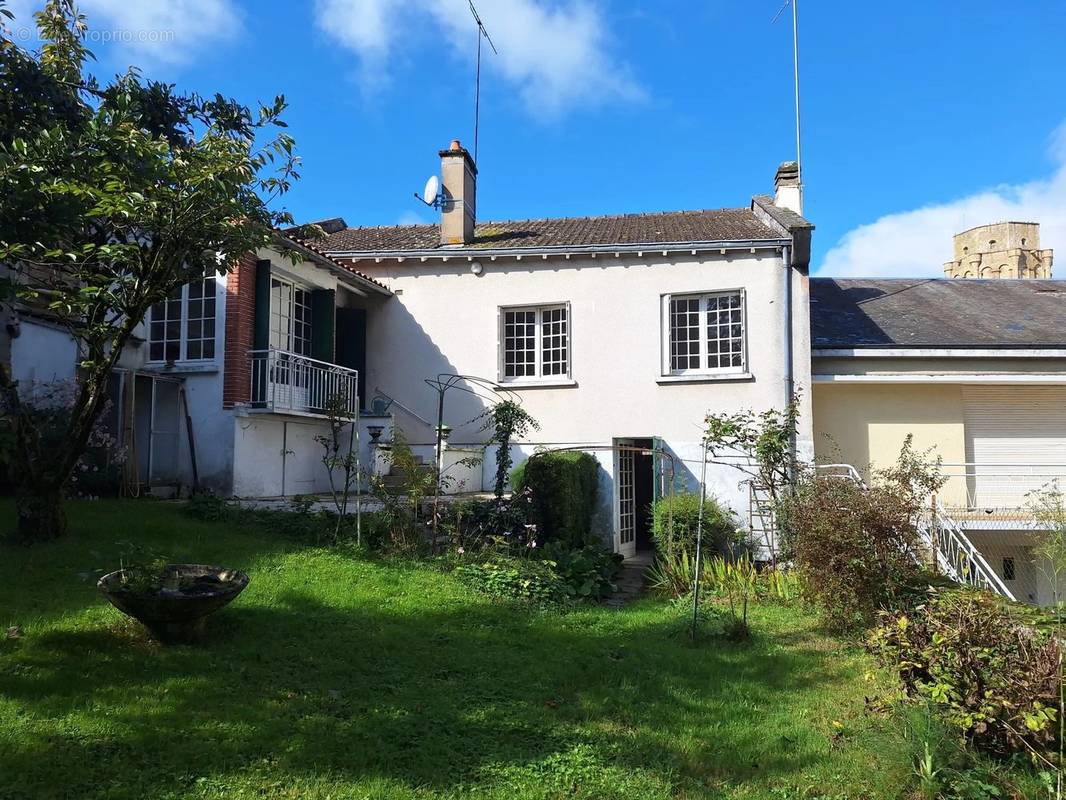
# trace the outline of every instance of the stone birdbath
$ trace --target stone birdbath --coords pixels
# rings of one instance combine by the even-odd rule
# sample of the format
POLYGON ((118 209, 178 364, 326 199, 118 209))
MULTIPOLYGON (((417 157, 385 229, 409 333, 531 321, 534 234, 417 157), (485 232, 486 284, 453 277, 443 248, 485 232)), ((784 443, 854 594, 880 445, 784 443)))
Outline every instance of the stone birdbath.
POLYGON ((202 635, 207 617, 228 604, 242 592, 249 582, 248 575, 241 571, 214 566, 191 564, 168 564, 159 572, 152 573, 147 579, 142 572, 125 568, 104 575, 98 582, 98 588, 115 608, 144 624, 155 638, 164 643, 193 642, 202 635))

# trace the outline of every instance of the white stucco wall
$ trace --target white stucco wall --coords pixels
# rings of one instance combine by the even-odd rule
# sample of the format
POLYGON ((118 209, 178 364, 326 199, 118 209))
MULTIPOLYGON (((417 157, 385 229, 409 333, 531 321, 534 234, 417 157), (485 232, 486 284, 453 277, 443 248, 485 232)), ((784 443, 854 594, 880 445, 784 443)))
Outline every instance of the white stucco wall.
POLYGON ((28 318, 23 318, 18 325, 18 336, 11 338, 11 368, 13 379, 28 383, 47 383, 71 379, 76 375, 77 361, 77 347, 70 335, 59 327, 37 322, 28 318))
MULTIPOLYGON (((702 420, 707 413, 780 407, 785 403, 784 270, 780 250, 706 255, 563 257, 483 260, 483 275, 472 275, 467 260, 360 262, 359 268, 386 282, 396 293, 368 315, 368 390, 384 390, 425 420, 436 420, 436 395, 423 380, 444 371, 499 380, 498 311, 501 306, 570 303, 572 387, 511 387, 542 428, 519 449, 525 453, 540 445, 610 445, 617 438, 663 438, 667 448, 681 458, 698 462, 702 420), (744 289, 746 296, 747 367, 752 377, 740 380, 703 379, 686 382, 662 381, 662 294, 744 289)), ((799 448, 811 452, 807 278, 793 271, 795 385, 805 396, 799 448)), ((455 390, 447 396, 445 422, 453 427, 452 444, 485 441, 478 422, 470 422, 487 403, 455 390)), ((708 470, 712 491, 739 511, 746 511, 746 495, 737 487, 743 476, 728 467, 708 470)), ((433 438, 430 428, 394 407, 397 420, 413 443, 428 443, 433 438)), ((596 452, 609 480, 614 470, 612 453, 596 452)), ((691 486, 700 465, 689 463, 691 486)), ((603 498, 611 508, 614 496, 603 498)), ((484 469, 491 470, 491 454, 484 469)))

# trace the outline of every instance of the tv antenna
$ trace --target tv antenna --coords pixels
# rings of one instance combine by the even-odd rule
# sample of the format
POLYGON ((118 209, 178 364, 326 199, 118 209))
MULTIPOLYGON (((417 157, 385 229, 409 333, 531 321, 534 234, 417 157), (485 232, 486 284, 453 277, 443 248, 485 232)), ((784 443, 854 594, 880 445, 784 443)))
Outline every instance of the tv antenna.
POLYGON ((793 33, 794 67, 795 118, 797 176, 802 187, 801 146, 800 97, 799 58, 798 52, 798 0, 786 0, 770 23, 774 25, 791 3, 792 9, 793 33))
POLYGON ((478 28, 477 52, 476 61, 475 100, 474 156, 474 162, 477 164, 479 132, 480 82, 482 38, 487 41, 494 54, 499 54, 485 27, 472 0, 468 0, 469 8, 478 28))

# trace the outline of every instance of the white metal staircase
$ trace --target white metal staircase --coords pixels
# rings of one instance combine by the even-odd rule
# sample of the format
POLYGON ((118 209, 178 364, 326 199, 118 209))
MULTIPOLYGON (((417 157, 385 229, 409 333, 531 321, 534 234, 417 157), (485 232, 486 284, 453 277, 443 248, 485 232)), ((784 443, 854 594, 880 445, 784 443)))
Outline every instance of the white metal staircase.
POLYGON ((956 582, 993 592, 1013 601, 1015 597, 998 574, 994 571, 978 548, 974 545, 960 525, 945 511, 938 501, 934 499, 928 512, 917 523, 924 542, 929 548, 934 562, 933 568, 956 582))
MULTIPOLYGON (((998 594, 1012 601, 1016 598, 961 527, 934 497, 927 511, 916 522, 922 542, 928 550, 928 554, 914 553, 915 559, 923 566, 930 566, 954 581, 998 594)), ((753 533, 775 532, 774 513, 767 500, 769 494, 761 490, 752 481, 749 485, 749 525, 753 533)), ((848 480, 866 489, 861 474, 850 464, 826 464, 816 466, 816 473, 822 478, 848 480)))

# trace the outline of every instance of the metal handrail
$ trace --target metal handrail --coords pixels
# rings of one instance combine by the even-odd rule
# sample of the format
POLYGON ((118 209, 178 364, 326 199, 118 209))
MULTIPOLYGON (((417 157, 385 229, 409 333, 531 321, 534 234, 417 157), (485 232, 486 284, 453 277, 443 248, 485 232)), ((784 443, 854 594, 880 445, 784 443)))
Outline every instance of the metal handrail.
MULTIPOLYGON (((933 554, 936 567, 957 583, 969 585, 996 593, 1012 601, 1017 599, 955 520, 947 513, 942 505, 934 497, 928 514, 920 515, 916 521, 920 538, 933 554)), ((857 469, 851 464, 825 464, 816 466, 816 473, 821 473, 821 477, 851 480, 864 489, 866 485, 857 469)), ((920 553, 912 553, 913 557, 920 564, 924 563, 920 553)))
POLYGON ((955 582, 994 592, 1012 601, 1017 599, 954 519, 946 513, 940 503, 934 500, 929 515, 919 521, 919 529, 927 545, 931 547, 937 559, 936 566, 955 582))
POLYGON ((958 502, 950 505, 955 508, 978 509, 992 509, 1016 511, 1027 507, 1031 494, 1053 484, 1066 484, 1066 465, 1050 464, 987 464, 976 461, 963 464, 942 465, 941 473, 945 478, 965 483, 965 506, 958 502))
POLYGON ((359 405, 358 388, 358 374, 356 370, 280 349, 270 348, 249 351, 252 406, 271 411, 291 411, 315 414, 326 414, 334 397, 341 394, 345 399, 345 410, 352 415, 357 414, 359 405))
POLYGON ((436 427, 432 422, 426 419, 414 411, 404 404, 382 390, 376 386, 375 393, 390 401, 390 404, 399 408, 432 430, 436 427))

